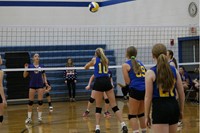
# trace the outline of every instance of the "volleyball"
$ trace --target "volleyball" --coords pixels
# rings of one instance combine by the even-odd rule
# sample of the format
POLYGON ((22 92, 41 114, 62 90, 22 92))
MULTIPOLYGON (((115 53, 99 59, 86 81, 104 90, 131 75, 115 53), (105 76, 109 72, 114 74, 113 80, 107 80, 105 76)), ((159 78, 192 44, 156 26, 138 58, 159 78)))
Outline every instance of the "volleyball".
POLYGON ((97 12, 99 8, 99 4, 96 2, 91 2, 89 5, 89 10, 94 13, 95 12, 97 12))

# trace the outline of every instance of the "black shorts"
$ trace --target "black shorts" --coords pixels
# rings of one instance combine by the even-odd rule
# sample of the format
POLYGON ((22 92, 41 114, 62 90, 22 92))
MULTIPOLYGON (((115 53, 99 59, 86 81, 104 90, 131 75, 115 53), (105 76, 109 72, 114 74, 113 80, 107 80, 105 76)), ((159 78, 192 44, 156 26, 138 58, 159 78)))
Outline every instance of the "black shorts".
POLYGON ((39 89, 43 89, 45 87, 28 87, 31 89, 35 89, 35 90, 39 89))
POLYGON ((180 111, 178 103, 176 99, 174 98, 155 98, 157 99, 153 99, 152 112, 152 123, 155 124, 167 124, 172 125, 178 123, 180 114, 180 111))
POLYGON ((0 104, 4 102, 3 101, 1 95, 0 96, 0 104))
POLYGON ((130 88, 129 91, 129 96, 134 99, 139 100, 144 100, 145 92, 146 91, 140 91, 133 88, 130 88))
POLYGON ((93 86, 93 90, 102 92, 111 90, 113 87, 112 85, 109 77, 99 77, 101 78, 96 78, 93 86))

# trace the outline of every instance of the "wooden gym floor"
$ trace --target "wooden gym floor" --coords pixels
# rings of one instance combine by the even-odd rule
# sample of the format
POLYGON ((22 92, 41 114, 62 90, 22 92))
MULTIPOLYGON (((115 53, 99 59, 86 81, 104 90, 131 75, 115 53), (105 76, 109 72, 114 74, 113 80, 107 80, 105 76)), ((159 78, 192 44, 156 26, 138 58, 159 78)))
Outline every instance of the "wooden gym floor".
MULTIPOLYGON (((5 119, 4 123, 0 127, 0 133, 90 133, 94 132, 95 120, 94 113, 95 108, 94 104, 91 108, 91 111, 88 118, 83 118, 82 115, 86 108, 87 101, 78 101, 73 103, 67 102, 59 102, 53 103, 54 110, 53 113, 49 114, 48 109, 48 105, 46 104, 44 105, 43 122, 42 124, 38 124, 37 119, 36 104, 34 108, 33 118, 33 122, 31 126, 25 126, 24 122, 26 118, 27 114, 27 105, 9 105, 5 111, 5 119)), ((179 132, 178 130, 177 133, 199 133, 199 106, 195 104, 190 103, 186 103, 185 107, 184 120, 183 119, 184 124, 182 129, 179 128, 179 132)), ((112 117, 108 119, 109 118, 103 118, 103 114, 101 121, 101 133, 120 133, 121 128, 119 123, 114 116, 113 112, 112 114, 112 117)), ((126 101, 118 99, 118 104, 120 109, 122 109, 125 122, 128 124, 127 114, 128 110, 126 101)), ((129 128, 129 133, 132 133, 130 126, 129 128)), ((112 112, 111 109, 110 108, 110 112, 112 112)))

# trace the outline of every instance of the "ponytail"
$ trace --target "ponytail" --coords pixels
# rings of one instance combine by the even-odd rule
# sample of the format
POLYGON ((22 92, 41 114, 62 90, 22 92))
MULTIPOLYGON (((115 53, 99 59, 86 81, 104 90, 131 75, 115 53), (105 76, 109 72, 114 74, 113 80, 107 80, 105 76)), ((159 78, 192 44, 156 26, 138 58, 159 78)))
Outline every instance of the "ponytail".
POLYGON ((160 88, 160 86, 163 90, 164 91, 169 92, 169 91, 174 85, 174 76, 171 70, 170 66, 166 57, 164 54, 160 54, 157 60, 157 75, 156 75, 157 77, 156 78, 158 87, 160 88))
POLYGON ((105 66, 108 67, 108 61, 109 63, 108 59, 104 53, 104 52, 102 48, 97 48, 96 53, 97 56, 101 59, 101 63, 105 66))
POLYGON ((136 57, 135 56, 131 56, 131 60, 133 68, 135 74, 141 73, 142 72, 140 64, 136 61, 136 57))
POLYGON ((177 70, 178 66, 176 59, 173 57, 172 61, 173 61, 177 70))

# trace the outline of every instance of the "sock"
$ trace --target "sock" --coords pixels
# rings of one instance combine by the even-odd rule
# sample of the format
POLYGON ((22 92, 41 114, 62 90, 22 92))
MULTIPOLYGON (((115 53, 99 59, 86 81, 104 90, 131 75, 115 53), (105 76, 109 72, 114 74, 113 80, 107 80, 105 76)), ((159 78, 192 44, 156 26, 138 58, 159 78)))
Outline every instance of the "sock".
POLYGON ((28 112, 28 118, 31 118, 32 116, 32 112, 28 112))
POLYGON ((49 106, 52 106, 51 102, 48 102, 49 106))
POLYGON ((146 133, 147 129, 146 131, 146 128, 142 128, 144 129, 141 129, 142 133, 146 133))
POLYGON ((42 114, 42 112, 38 112, 38 118, 41 118, 42 114))
POLYGON ((125 125, 126 126, 125 122, 122 122, 121 125, 122 129, 125 125))
POLYGON ((90 110, 88 108, 86 111, 90 112, 90 110))
POLYGON ((139 130, 134 130, 133 133, 139 133, 139 130))
POLYGON ((95 130, 99 129, 100 131, 100 125, 96 125, 96 126, 95 130))

